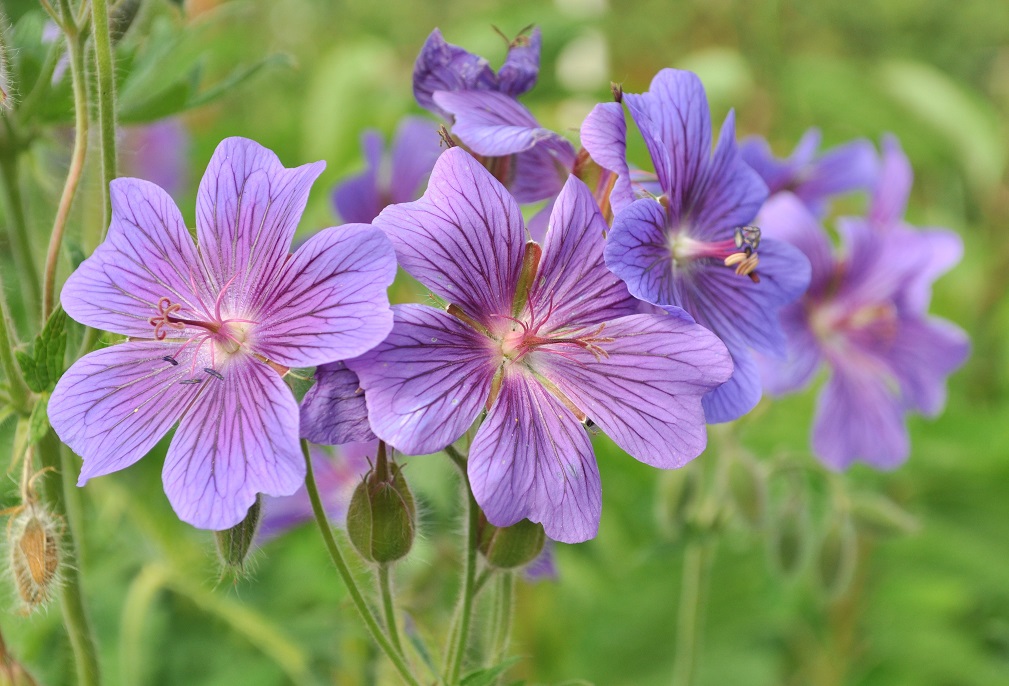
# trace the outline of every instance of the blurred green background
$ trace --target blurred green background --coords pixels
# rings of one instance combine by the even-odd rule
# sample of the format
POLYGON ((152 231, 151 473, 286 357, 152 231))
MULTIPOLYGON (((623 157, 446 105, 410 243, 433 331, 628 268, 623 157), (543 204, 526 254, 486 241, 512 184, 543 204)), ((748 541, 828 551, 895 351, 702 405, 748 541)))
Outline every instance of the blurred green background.
MULTIPOLYGON (((813 394, 767 403, 712 443, 729 451, 739 439, 761 464, 799 464, 810 513, 800 570, 784 575, 768 562, 768 540, 782 525, 747 528, 731 523, 720 538, 710 586, 699 682, 708 685, 986 686, 1009 683, 1009 420, 1006 289, 1009 284, 1009 176, 1009 3, 996 0, 711 1, 527 0, 187 1, 181 13, 171 2, 147 0, 125 41, 140 43, 155 24, 188 31, 194 38, 163 59, 189 60, 210 83, 270 55, 282 55, 222 99, 180 115, 190 135, 188 178, 175 197, 191 222, 197 182, 217 142, 226 135, 248 136, 275 150, 288 166, 323 158, 329 168, 314 188, 301 230, 305 235, 336 222, 329 199, 332 184, 361 165, 358 137, 368 125, 390 132, 404 113, 419 113, 410 88, 413 59, 431 29, 500 65, 505 45, 492 26, 511 36, 533 22, 544 32, 540 83, 524 100, 544 124, 575 139, 581 120, 596 102, 608 99, 611 79, 638 93, 661 66, 695 69, 708 89, 715 121, 735 107, 740 134, 764 134, 783 156, 809 126, 821 127, 827 145, 892 132, 900 138, 917 174, 907 217, 916 225, 952 227, 964 237, 965 260, 936 285, 933 310, 970 331, 974 352, 967 366, 951 378, 947 411, 935 421, 911 418, 912 457, 899 471, 881 474, 860 466, 838 479, 826 474, 807 451, 813 394), (858 566, 848 590, 827 598, 816 573, 820 535, 830 522, 828 500, 835 492, 884 496, 911 517, 900 536, 862 535, 858 566)), ((259 550, 249 579, 221 581, 210 536, 177 522, 160 490, 164 445, 126 472, 93 481, 80 494, 84 517, 82 570, 109 684, 395 684, 370 646, 314 529, 303 527, 259 550)), ((597 540, 556 550, 560 579, 520 587, 514 641, 519 661, 509 674, 536 684, 650 685, 670 683, 684 536, 673 536, 656 503, 667 477, 630 459, 601 437, 596 440, 604 487, 603 522, 597 540)), ((455 476, 443 456, 410 459, 407 472, 422 500, 424 537, 400 572, 402 597, 420 635, 441 641, 454 592, 459 524, 455 476)), ((74 669, 56 608, 23 619, 11 601, 0 622, 11 648, 45 684, 71 683, 74 669)), ((68 154, 69 136, 58 132, 32 150, 25 187, 38 255, 45 245, 68 154)), ((71 218, 70 241, 89 254, 101 230, 99 155, 93 154, 71 218)), ((14 21, 38 7, 24 0, 3 0, 14 21)), ((0 259, 8 289, 18 281, 5 244, 0 259)), ((841 202, 841 211, 859 211, 864 197, 841 202)), ((8 478, 3 505, 12 503, 17 486, 8 478)), ((7 424, 0 428, 3 455, 13 433, 7 424)), ((705 456, 686 469, 704 471, 705 456)), ((413 298, 406 285, 396 297, 413 298)))

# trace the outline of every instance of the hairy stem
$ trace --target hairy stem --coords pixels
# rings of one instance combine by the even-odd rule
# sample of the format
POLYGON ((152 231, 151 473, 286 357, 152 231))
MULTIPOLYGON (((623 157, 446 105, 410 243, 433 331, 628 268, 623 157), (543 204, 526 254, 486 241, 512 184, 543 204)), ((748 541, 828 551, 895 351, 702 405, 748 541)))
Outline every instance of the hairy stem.
POLYGON ((444 450, 460 468, 467 507, 467 520, 466 543, 462 584, 458 613, 458 622, 453 622, 454 631, 450 633, 450 648, 446 670, 446 680, 450 685, 458 682, 467 648, 474 605, 478 541, 479 509, 474 499, 466 474, 466 461, 454 447, 449 446, 444 450))
POLYGON ((684 557, 674 659, 673 686, 693 686, 696 680, 697 671, 702 643, 705 605, 710 566, 714 550, 714 542, 707 540, 693 540, 687 546, 684 557))
POLYGON ((24 292, 23 301, 24 309, 32 322, 39 311, 41 296, 39 273, 35 260, 21 192, 19 168, 19 152, 16 148, 6 151, 0 158, 0 175, 5 192, 5 198, 9 216, 7 221, 9 240, 15 264, 21 277, 20 281, 24 284, 24 292))
POLYGON ((386 629, 393 644, 399 653, 404 654, 399 634, 390 576, 391 570, 391 565, 387 564, 380 564, 378 571, 378 576, 380 589, 380 593, 382 600, 386 629))
POLYGON ((50 238, 45 267, 43 290, 43 319, 47 318, 54 308, 56 270, 64 233, 71 208, 83 171, 87 149, 88 135, 88 101, 85 81, 83 40, 75 25, 69 22, 66 35, 75 105, 75 140, 68 173, 59 203, 50 238))
POLYGON ((374 614, 368 605, 355 579, 333 534, 320 498, 312 467, 307 441, 302 440, 302 449, 306 464, 306 488, 309 494, 315 518, 330 556, 346 586, 354 604, 358 610, 372 638, 386 654, 404 681, 411 686, 419 686, 419 682, 413 675, 405 660, 382 630, 374 614))
POLYGON ((115 79, 113 55, 110 36, 107 0, 92 0, 93 35, 97 81, 97 98, 100 132, 100 144, 102 156, 103 194, 103 232, 110 225, 111 216, 110 183, 117 175, 115 96, 115 79))
POLYGON ((61 564, 62 580, 60 591, 60 602, 64 625, 69 637, 74 656, 78 685, 83 686, 98 686, 101 682, 97 647, 84 599, 81 583, 81 576, 75 532, 75 524, 67 507, 68 490, 75 487, 64 479, 65 474, 72 469, 69 458, 55 434, 50 430, 38 445, 43 467, 50 467, 54 470, 44 478, 46 501, 56 514, 66 522, 61 549, 67 557, 61 564))
POLYGON ((6 299, 6 295, 2 278, 0 278, 0 364, 6 377, 11 404, 17 412, 24 416, 28 416, 32 410, 31 393, 22 376, 20 368, 13 354, 13 350, 17 343, 10 318, 6 299))
POLYGON ((510 571, 504 571, 499 575, 498 582, 497 609, 495 619, 492 660, 489 666, 495 666, 501 663, 505 658, 510 640, 512 622, 514 611, 514 573, 510 571))

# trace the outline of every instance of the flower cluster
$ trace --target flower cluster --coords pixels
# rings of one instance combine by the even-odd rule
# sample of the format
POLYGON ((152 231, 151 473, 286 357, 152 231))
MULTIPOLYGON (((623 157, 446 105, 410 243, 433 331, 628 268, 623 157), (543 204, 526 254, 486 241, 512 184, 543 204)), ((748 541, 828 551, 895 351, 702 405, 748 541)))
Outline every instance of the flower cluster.
MULTIPOLYGON (((959 242, 951 232, 912 230, 903 220, 911 169, 895 141, 886 139, 881 162, 871 144, 860 140, 818 156, 819 132, 809 132, 789 159, 777 161, 759 138, 737 147, 734 114, 729 113, 714 144, 706 93, 695 74, 669 69, 658 72, 647 91, 597 105, 581 126, 581 149, 541 125, 517 99, 537 82, 541 35, 537 28, 511 40, 501 69, 432 33, 416 61, 415 99, 451 127, 441 152, 434 123, 412 117, 402 122, 387 159, 378 133, 364 135, 366 170, 336 187, 332 201, 347 224, 317 232, 291 255, 291 242, 322 162, 289 169, 256 142, 232 137, 219 144, 199 188, 195 245, 174 202, 156 185, 126 177, 111 184, 113 215, 107 238, 67 281, 60 299, 75 320, 126 338, 82 357, 61 379, 48 403, 51 423, 63 441, 84 458, 79 484, 134 464, 178 423, 164 462, 164 489, 180 518, 198 527, 222 531, 242 521, 258 494, 289 497, 302 487, 306 469, 299 440, 343 446, 339 464, 316 458, 331 507, 340 512, 380 441, 407 456, 438 452, 469 436, 468 483, 488 523, 501 528, 531 519, 556 541, 581 542, 597 534, 603 493, 590 437, 597 427, 632 458, 659 468, 680 468, 706 449, 706 424, 731 421, 751 411, 764 393, 792 391, 809 383, 822 360, 832 369, 815 419, 814 450, 830 467, 843 468, 856 459, 891 467, 909 452, 904 417, 909 410, 935 415, 943 405, 945 379, 967 356, 967 339, 956 327, 927 315, 932 280, 959 260, 959 242), (868 217, 838 221, 845 248, 837 257, 818 222, 835 194, 862 189, 872 193, 868 217), (431 291, 433 304, 390 305, 386 294, 398 266, 431 291), (650 156, 651 170, 631 168, 625 106, 650 156), (284 380, 292 368, 315 368, 315 383, 299 406, 284 380), (547 206, 527 225, 520 205, 542 201, 547 206)), ((266 504, 272 534, 310 515, 303 494, 266 504)))

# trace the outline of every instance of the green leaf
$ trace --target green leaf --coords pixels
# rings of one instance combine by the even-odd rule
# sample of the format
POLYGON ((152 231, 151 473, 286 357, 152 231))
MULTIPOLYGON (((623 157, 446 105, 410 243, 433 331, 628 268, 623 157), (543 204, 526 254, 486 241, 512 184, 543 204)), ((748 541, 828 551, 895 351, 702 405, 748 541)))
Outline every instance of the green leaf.
POLYGON ((502 675, 514 664, 520 659, 517 657, 512 657, 497 665, 487 668, 474 671, 464 676, 460 683, 460 686, 492 686, 497 680, 502 675))
POLYGON ((62 308, 57 308, 46 323, 41 333, 30 343, 25 351, 14 351, 28 386, 35 393, 51 392, 64 369, 63 365, 67 339, 66 326, 66 315, 62 308))
POLYGON ((50 427, 47 414, 48 398, 48 394, 43 394, 36 403, 28 420, 28 436, 27 434, 28 445, 33 445, 42 440, 50 427))

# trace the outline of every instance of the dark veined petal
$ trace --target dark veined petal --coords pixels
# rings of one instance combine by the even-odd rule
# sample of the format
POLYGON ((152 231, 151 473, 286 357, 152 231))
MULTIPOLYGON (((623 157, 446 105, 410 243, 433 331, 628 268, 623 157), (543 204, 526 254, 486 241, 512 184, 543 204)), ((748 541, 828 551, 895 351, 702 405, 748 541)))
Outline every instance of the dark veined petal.
POLYGON ((535 380, 520 373, 506 374, 498 399, 474 438, 469 454, 468 473, 475 498, 491 523, 497 526, 508 526, 524 518, 543 524, 547 537, 570 544, 594 538, 598 530, 601 511, 601 485, 597 467, 587 432, 571 412, 535 380))
POLYGON ((519 203, 531 203, 552 198, 559 193, 565 180, 572 170, 575 162, 575 151, 571 143, 557 133, 549 132, 550 134, 537 141, 534 146, 513 156, 515 172, 507 188, 519 203))
POLYGON ((524 253, 524 232, 522 215, 516 201, 471 155, 461 148, 451 148, 443 153, 436 164, 426 192, 419 201, 387 207, 374 222, 392 240, 401 266, 438 295, 462 308, 470 316, 484 322, 495 315, 510 314, 524 253))
POLYGON ((358 174, 341 181, 333 190, 333 203, 338 214, 344 223, 370 223, 380 212, 384 205, 378 185, 378 176, 382 160, 384 145, 380 134, 374 130, 367 130, 362 135, 362 144, 366 165, 365 169, 358 174))
POLYGON ((890 134, 883 138, 879 172, 870 202, 869 213, 869 220, 878 227, 887 227, 900 221, 903 217, 913 181, 913 173, 908 158, 904 153, 898 139, 890 134))
POLYGON ((897 378, 907 408, 932 416, 938 415, 946 404, 946 378, 965 362, 970 352, 970 342, 965 332, 948 321, 933 317, 910 317, 900 321, 892 347, 886 356, 897 378))
POLYGON ((541 44, 541 30, 536 26, 527 37, 521 37, 515 40, 510 47, 505 61, 498 73, 498 89, 503 93, 516 97, 528 91, 535 85, 539 72, 541 44))
POLYGON ((435 123, 430 120, 417 117, 405 117, 398 126, 392 146, 391 159, 391 175, 389 191, 389 200, 394 203, 408 202, 416 199, 420 195, 437 159, 442 151, 440 139, 435 123))
POLYGON ((826 232, 805 204, 788 191, 774 194, 764 205, 755 221, 761 228, 762 238, 784 241, 798 248, 807 257, 811 268, 808 292, 812 295, 822 294, 834 276, 836 263, 832 246, 826 232))
POLYGON ((314 443, 335 445, 376 440, 368 421, 364 393, 357 375, 341 361, 319 366, 315 373, 316 384, 304 395, 300 409, 300 428, 302 437, 314 443))
POLYGON ((735 420, 750 412, 758 403, 762 394, 761 377, 752 353, 744 346, 735 346, 728 348, 733 368, 731 377, 723 384, 706 394, 702 399, 705 421, 710 424, 722 423, 735 420))
POLYGON ((583 122, 580 132, 581 143, 596 163, 617 175, 610 197, 610 203, 614 213, 618 213, 635 200, 630 180, 630 173, 626 159, 626 147, 627 129, 622 106, 617 102, 597 104, 583 122))
POLYGON ((357 374, 364 389, 372 429, 377 436, 405 454, 425 454, 438 451, 459 438, 472 424, 486 403, 495 369, 489 339, 445 312, 424 305, 402 305, 394 308, 395 322, 391 333, 381 344, 362 356, 346 361, 347 366, 357 374))
POLYGON ((413 77, 413 91, 418 104, 422 107, 447 119, 451 118, 450 114, 440 109, 431 96, 439 91, 491 90, 497 87, 497 77, 485 59, 475 55, 458 46, 445 42, 440 30, 436 28, 432 31, 421 50, 415 63, 413 77))
POLYGON ((203 382, 216 380, 202 370, 211 363, 205 346, 193 361, 197 345, 166 342, 136 341, 114 345, 88 354, 76 362, 60 379, 49 401, 48 410, 50 422, 60 439, 85 460, 78 484, 82 485, 89 479, 126 468, 144 456, 169 430, 204 389, 204 384, 179 383, 195 378, 203 382), (165 357, 175 359, 175 365, 165 357))
POLYGON ((661 204, 650 198, 643 198, 636 201, 615 216, 604 250, 605 264, 614 274, 625 282, 630 293, 636 297, 654 304, 679 305, 678 284, 673 272, 672 254, 666 229, 666 216, 661 204))
POLYGON ((449 92, 436 92, 433 99, 443 109, 454 116, 452 131, 469 148, 480 156, 503 156, 527 150, 541 140, 559 135, 542 127, 525 107, 509 96, 493 91, 471 91, 449 92))
POLYGON ((233 358, 221 371, 223 379, 209 378, 203 385, 201 394, 183 418, 168 450, 163 471, 163 484, 170 503, 180 519, 198 528, 224 531, 240 522, 259 493, 274 496, 291 495, 304 483, 305 465, 299 443, 298 429, 299 423, 298 406, 291 391, 272 368, 250 357, 233 358))
POLYGON ((263 293, 269 288, 287 257, 296 228, 304 210, 312 183, 324 169, 326 163, 318 162, 291 169, 285 168, 274 153, 253 141, 237 137, 224 139, 217 147, 198 189, 196 221, 201 253, 217 293, 230 283, 222 301, 230 311, 243 312, 261 303, 263 293))
POLYGON ((393 324, 387 293, 396 273, 395 253, 389 241, 381 231, 370 225, 352 224, 324 230, 312 237, 286 262, 274 288, 266 296, 250 346, 268 359, 289 366, 312 366, 359 355, 383 340, 393 324))
POLYGON ((607 226, 588 187, 571 175, 554 204, 544 242, 536 285, 530 297, 530 304, 537 322, 542 321, 545 330, 554 330, 568 326, 582 326, 597 323, 637 312, 637 302, 628 292, 623 282, 607 269, 603 259, 604 238, 607 226))
POLYGON ((632 457, 653 466, 664 468, 680 467, 701 453, 706 445, 705 419, 701 406, 701 397, 727 380, 732 372, 732 365, 726 348, 716 336, 684 315, 636 314, 606 322, 597 335, 600 339, 597 351, 568 344, 555 344, 533 354, 532 368, 550 380, 581 410, 632 457))
POLYGON ((832 375, 820 394, 814 418, 812 446, 815 453, 828 467, 837 470, 845 469, 858 459, 882 469, 896 468, 908 457, 910 445, 901 402, 891 387, 892 377, 876 365, 862 363, 857 359, 840 363, 834 359, 832 375))
POLYGON ((751 223, 767 197, 768 192, 764 181, 739 156, 735 141, 734 112, 730 111, 722 126, 717 146, 711 159, 702 176, 698 178, 687 200, 689 208, 683 210, 681 220, 689 223, 688 235, 699 239, 716 240, 730 238, 735 228, 751 223))
POLYGON ((138 179, 122 178, 111 181, 112 217, 107 238, 95 251, 68 279, 61 293, 62 306, 73 319, 92 327, 139 338, 153 338, 154 330, 148 319, 158 314, 158 301, 165 296, 191 312, 203 312, 200 301, 213 303, 193 241, 177 208, 171 198, 158 186, 138 179))

